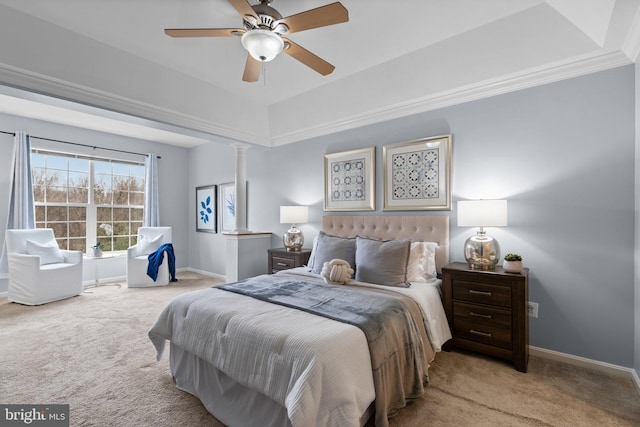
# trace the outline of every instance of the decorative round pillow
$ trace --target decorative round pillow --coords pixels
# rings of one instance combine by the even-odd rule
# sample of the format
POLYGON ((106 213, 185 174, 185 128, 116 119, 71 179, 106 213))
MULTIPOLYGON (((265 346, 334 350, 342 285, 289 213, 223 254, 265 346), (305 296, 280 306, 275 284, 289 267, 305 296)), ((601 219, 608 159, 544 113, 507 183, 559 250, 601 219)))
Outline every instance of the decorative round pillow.
POLYGON ((335 259, 324 263, 322 268, 321 275, 326 282, 332 284, 345 284, 349 282, 354 273, 354 271, 346 260, 339 259, 335 259))

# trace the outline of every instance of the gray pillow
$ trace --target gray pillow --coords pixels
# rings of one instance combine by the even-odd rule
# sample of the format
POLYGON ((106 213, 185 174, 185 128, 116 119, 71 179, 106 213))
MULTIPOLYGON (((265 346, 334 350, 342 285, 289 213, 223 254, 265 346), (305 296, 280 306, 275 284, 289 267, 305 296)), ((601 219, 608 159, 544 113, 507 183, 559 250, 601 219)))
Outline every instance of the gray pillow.
POLYGON ((344 238, 327 234, 321 231, 318 236, 313 256, 313 262, 310 266, 313 273, 320 274, 322 270, 324 263, 336 259, 342 259, 348 262, 353 269, 355 264, 356 238, 344 238))
POLYGON ((410 240, 400 241, 396 240, 386 241, 375 240, 359 237, 356 238, 356 280, 376 284, 400 287, 409 287, 407 280, 407 268, 410 250, 410 240))

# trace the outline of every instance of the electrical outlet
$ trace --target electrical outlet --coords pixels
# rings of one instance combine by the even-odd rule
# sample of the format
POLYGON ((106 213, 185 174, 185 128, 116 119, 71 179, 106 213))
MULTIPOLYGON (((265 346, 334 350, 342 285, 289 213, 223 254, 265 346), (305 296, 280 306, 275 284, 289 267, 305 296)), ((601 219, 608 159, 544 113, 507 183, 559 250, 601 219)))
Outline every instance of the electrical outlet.
POLYGON ((538 303, 532 302, 528 302, 528 313, 529 317, 538 318, 538 303))

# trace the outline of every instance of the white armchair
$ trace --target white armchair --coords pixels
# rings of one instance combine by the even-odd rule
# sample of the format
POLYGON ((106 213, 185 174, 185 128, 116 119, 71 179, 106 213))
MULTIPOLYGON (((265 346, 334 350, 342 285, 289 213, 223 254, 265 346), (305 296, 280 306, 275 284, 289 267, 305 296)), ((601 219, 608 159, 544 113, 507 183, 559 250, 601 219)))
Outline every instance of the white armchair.
POLYGON ((8 229, 5 234, 9 270, 8 289, 8 299, 14 302, 29 305, 38 305, 79 295, 83 292, 83 271, 82 252, 74 251, 60 250, 55 239, 53 229, 8 229))
POLYGON ((137 244, 128 248, 127 253, 127 269, 126 274, 128 287, 136 287, 163 286, 168 284, 170 280, 169 266, 168 256, 164 257, 158 271, 157 280, 154 282, 152 278, 147 275, 147 271, 149 263, 148 258, 149 254, 153 253, 162 245, 166 243, 172 243, 172 227, 139 227, 138 234, 137 244))

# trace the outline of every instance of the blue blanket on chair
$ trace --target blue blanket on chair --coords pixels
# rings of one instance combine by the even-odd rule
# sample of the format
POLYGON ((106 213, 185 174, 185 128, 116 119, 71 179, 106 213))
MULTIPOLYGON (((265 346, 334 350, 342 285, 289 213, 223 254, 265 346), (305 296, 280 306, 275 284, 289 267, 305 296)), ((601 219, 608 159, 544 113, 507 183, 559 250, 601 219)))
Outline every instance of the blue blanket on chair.
POLYGON ((161 246, 153 253, 149 254, 148 259, 149 263, 148 264, 147 275, 155 281, 157 280, 158 272, 159 268, 163 261, 165 251, 167 254, 169 271, 171 279, 169 280, 172 282, 176 282, 177 280, 175 276, 175 256, 172 244, 170 243, 166 243, 161 246))

